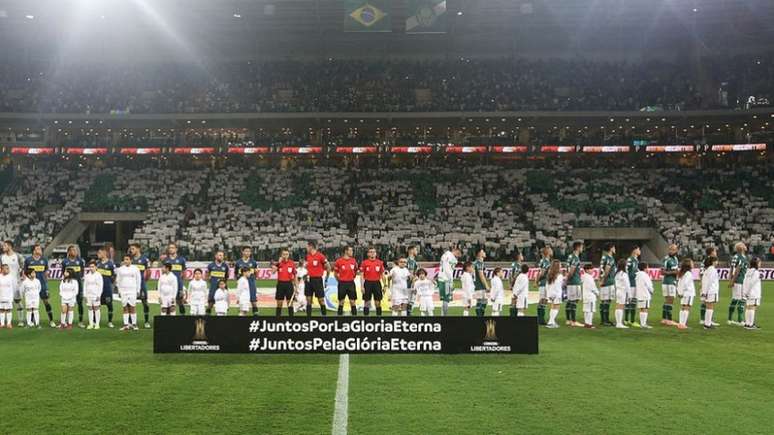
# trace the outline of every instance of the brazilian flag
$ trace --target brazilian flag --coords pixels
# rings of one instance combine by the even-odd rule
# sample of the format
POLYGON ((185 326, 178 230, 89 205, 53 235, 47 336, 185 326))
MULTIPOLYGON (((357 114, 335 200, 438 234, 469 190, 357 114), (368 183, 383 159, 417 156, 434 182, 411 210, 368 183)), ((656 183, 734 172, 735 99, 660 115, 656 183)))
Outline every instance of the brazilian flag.
POLYGON ((407 0, 407 18, 405 24, 405 29, 406 33, 446 33, 446 21, 447 17, 445 0, 407 0))
POLYGON ((387 10, 388 0, 343 0, 345 9, 345 19, 344 30, 351 32, 387 32, 391 31, 391 23, 390 16, 387 10))

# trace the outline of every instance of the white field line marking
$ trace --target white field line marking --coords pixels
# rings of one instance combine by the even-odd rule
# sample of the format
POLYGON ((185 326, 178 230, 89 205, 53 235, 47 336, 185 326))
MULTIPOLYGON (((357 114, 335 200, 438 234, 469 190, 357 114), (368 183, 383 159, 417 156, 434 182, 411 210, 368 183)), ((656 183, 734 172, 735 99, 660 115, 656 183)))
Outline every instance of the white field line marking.
POLYGON ((341 354, 339 362, 338 376, 334 412, 332 426, 332 435, 346 435, 348 424, 348 395, 349 373, 349 354, 341 354))

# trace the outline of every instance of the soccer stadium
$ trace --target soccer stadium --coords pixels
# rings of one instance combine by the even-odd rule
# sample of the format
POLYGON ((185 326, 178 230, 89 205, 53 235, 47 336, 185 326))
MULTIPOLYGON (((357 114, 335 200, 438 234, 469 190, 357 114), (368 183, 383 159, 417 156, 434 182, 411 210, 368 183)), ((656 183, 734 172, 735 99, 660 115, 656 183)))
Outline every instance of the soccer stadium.
POLYGON ((755 0, 0 0, 0 391, 0 434, 615 434, 770 434, 771 404, 774 400, 774 309, 762 295, 774 290, 774 1, 755 0))

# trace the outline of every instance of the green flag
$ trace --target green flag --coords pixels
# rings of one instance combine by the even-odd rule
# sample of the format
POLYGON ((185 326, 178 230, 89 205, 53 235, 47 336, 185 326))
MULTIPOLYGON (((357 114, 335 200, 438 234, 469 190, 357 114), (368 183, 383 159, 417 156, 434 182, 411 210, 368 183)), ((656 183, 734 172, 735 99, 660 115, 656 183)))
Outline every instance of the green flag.
POLYGON ((390 16, 387 11, 388 0, 344 0, 345 17, 344 30, 352 32, 387 32, 391 31, 391 23, 390 16))
POLYGON ((446 33, 446 0, 407 0, 407 16, 405 28, 406 33, 446 33))

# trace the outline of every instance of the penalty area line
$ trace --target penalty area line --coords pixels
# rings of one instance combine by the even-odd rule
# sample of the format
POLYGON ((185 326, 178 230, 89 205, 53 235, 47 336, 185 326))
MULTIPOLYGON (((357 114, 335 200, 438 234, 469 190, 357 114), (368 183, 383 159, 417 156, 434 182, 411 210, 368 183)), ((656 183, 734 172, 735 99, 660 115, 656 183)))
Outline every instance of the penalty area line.
POLYGON ((338 376, 334 412, 332 426, 332 435, 346 435, 348 423, 348 396, 349 374, 349 354, 340 354, 338 376))

